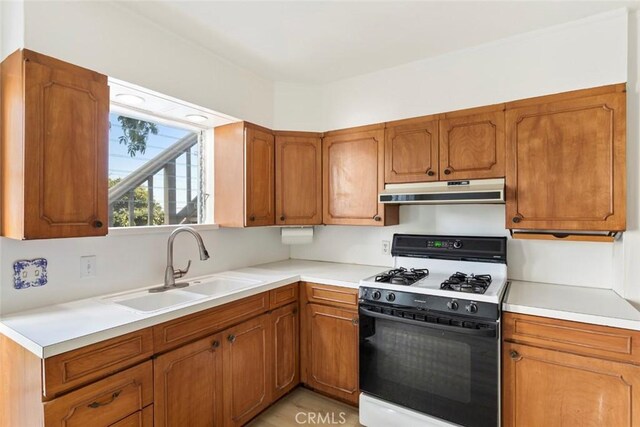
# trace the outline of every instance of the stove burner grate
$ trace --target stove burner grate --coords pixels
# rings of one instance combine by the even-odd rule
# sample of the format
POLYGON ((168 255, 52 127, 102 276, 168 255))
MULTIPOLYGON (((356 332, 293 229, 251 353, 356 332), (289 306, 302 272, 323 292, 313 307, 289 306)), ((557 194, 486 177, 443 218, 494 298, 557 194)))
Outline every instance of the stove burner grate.
POLYGON ((376 282, 388 283, 408 286, 428 276, 430 271, 427 269, 416 269, 412 268, 408 270, 403 267, 398 267, 400 268, 390 270, 375 277, 376 282))
POLYGON ((477 275, 472 274, 468 275, 460 272, 456 272, 441 284, 440 289, 479 294, 484 294, 486 290, 492 282, 492 278, 489 274, 477 275))

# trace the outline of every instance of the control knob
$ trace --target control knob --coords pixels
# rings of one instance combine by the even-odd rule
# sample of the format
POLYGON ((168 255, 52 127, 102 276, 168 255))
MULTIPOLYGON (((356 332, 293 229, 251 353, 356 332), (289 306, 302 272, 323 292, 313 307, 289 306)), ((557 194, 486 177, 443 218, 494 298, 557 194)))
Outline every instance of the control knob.
POLYGON ((472 314, 477 313, 478 309, 477 305, 474 303, 470 303, 470 304, 466 306, 466 310, 470 313, 472 314))
POLYGON ((448 302, 447 303, 447 307, 451 310, 458 310, 459 306, 458 302, 456 300, 452 300, 448 302))
POLYGON ((396 297, 394 293, 389 293, 386 297, 387 301, 391 302, 395 301, 396 297))
POLYGON ((460 249, 462 246, 462 242, 459 240, 455 240, 453 244, 453 247, 456 249, 460 249))
POLYGON ((372 298, 375 300, 379 300, 381 297, 381 292, 377 290, 376 290, 372 292, 372 298))

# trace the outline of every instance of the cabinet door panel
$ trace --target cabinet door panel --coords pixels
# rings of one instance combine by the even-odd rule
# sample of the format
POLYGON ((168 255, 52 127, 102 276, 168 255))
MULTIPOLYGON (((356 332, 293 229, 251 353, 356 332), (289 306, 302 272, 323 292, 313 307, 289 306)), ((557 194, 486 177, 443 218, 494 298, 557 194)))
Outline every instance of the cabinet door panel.
POLYGON ((438 168, 438 120, 434 120, 426 122, 388 127, 385 132, 385 183, 391 183, 422 182, 437 181, 439 173, 438 168))
POLYGON ((531 229, 612 231, 624 230, 626 225, 625 108, 625 93, 613 93, 608 94, 518 108, 507 111, 507 228, 531 229))
POLYGON ((383 143, 384 131, 380 130, 349 132, 326 136, 323 144, 323 173, 324 177, 323 220, 324 224, 375 225, 385 225, 385 207, 378 203, 378 192, 384 188, 383 162, 383 143))
POLYGON ((184 346, 159 356, 154 362, 154 409, 155 427, 176 427, 180 426, 201 427, 221 426, 223 421, 223 405, 222 394, 223 390, 222 355, 222 335, 215 335, 184 346))
POLYGON ((106 83, 89 80, 82 76, 76 76, 68 69, 62 70, 32 61, 25 61, 25 149, 24 153, 25 177, 25 213, 24 238, 43 238, 105 235, 107 231, 107 189, 109 87, 106 83))
POLYGON ((508 427, 569 426, 640 426, 640 419, 631 416, 639 407, 640 368, 632 365, 586 357, 555 351, 509 343, 503 345, 503 426, 508 427))
POLYGON ((298 305, 297 302, 273 311, 271 314, 271 322, 273 327, 274 375, 274 389, 273 400, 277 400, 296 386, 299 382, 299 324, 298 305))
POLYGON ((322 220, 322 154, 320 137, 277 135, 276 140, 276 223, 287 225, 307 225, 320 224, 322 220))
POLYGON ((223 332, 224 370, 224 392, 225 426, 241 426, 267 407, 271 401, 271 369, 270 340, 269 316, 265 314, 223 332))
POLYGON ((307 381, 311 387, 352 403, 357 404, 359 392, 358 379, 358 327, 357 322, 358 316, 356 312, 308 303, 306 342, 307 347, 306 355, 309 359, 307 363, 307 381))
POLYGON ((246 226, 274 225, 274 205, 275 201, 274 180, 275 167, 274 152, 274 136, 268 132, 248 126, 246 130, 246 226))
POLYGON ((440 180, 447 180, 495 178, 505 177, 505 152, 504 111, 480 114, 463 117, 449 118, 440 121, 440 180))

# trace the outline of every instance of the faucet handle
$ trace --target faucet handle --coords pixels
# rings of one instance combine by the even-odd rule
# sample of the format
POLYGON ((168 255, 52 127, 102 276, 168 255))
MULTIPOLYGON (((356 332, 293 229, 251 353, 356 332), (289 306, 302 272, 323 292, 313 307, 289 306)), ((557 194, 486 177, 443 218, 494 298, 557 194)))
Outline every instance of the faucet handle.
POLYGON ((189 260, 187 265, 185 269, 178 269, 174 270, 174 278, 180 278, 184 276, 188 273, 191 264, 191 260, 189 260))

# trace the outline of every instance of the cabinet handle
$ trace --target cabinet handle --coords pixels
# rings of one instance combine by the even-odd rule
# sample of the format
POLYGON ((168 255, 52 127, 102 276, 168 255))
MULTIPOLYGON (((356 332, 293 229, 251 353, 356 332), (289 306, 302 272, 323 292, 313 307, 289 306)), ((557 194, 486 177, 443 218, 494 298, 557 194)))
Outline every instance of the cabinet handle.
POLYGON ((522 218, 519 216, 514 216, 512 219, 512 220, 514 223, 518 223, 521 222, 522 218))
POLYGON ((250 221, 255 221, 255 216, 253 215, 252 214, 249 218, 250 221))
POLYGON ((428 169, 426 173, 427 173, 428 176, 434 176, 435 174, 435 172, 429 169, 428 169))
POLYGON ((234 343, 236 339, 236 336, 231 334, 231 335, 227 336, 229 337, 227 338, 230 343, 234 343))
POLYGON ((359 319, 357 318, 353 318, 352 320, 352 324, 354 325, 358 325, 359 323, 359 319))
POLYGON ((517 351, 513 350, 511 350, 510 353, 510 358, 516 361, 521 359, 521 357, 517 351))
POLYGON ((444 174, 446 175, 450 175, 452 172, 453 171, 449 168, 447 168, 444 170, 444 174))
POLYGON ((94 401, 95 402, 89 404, 88 407, 93 408, 93 409, 108 405, 112 403, 121 394, 122 390, 113 393, 108 401, 104 402, 100 402, 94 401))
POLYGON ((379 215, 375 215, 373 218, 374 220, 378 222, 381 221, 381 217, 379 215))
POLYGON ((216 349, 219 348, 220 344, 221 343, 217 340, 215 340, 212 344, 212 349, 216 349))
POLYGON ((280 220, 283 221, 285 220, 285 216, 283 214, 281 217, 280 215, 280 220))
POLYGON ((95 228, 99 228, 103 227, 103 222, 98 220, 94 221, 93 225, 95 228))

